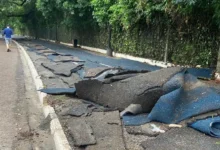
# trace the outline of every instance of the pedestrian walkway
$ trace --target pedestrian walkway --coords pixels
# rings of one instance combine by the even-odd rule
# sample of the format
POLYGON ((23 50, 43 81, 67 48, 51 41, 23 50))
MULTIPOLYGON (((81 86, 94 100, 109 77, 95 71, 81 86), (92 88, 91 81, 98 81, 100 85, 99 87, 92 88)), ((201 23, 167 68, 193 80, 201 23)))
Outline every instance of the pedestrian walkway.
POLYGON ((18 73, 21 66, 21 61, 19 60, 18 53, 16 46, 14 45, 13 44, 11 48, 12 52, 7 52, 7 50, 5 44, 3 40, 1 40, 0 43, 0 81, 1 85, 0 92, 0 123, 0 149, 5 149, 13 147, 13 143, 16 139, 17 131, 18 130, 16 122, 17 122, 15 117, 17 101, 18 101, 18 93, 23 89, 18 87, 18 82, 19 82, 18 78, 22 78, 21 77, 18 73))
POLYGON ((48 131, 44 131, 39 129, 40 122, 44 119, 41 107, 38 106, 37 100, 36 90, 33 85, 32 78, 27 76, 29 69, 25 68, 20 56, 17 46, 13 43, 11 47, 11 52, 7 52, 7 50, 3 39, 0 39, 0 86, 1 84, 0 93, 0 150, 10 150, 14 149, 18 150, 39 149, 44 149, 53 150, 53 144, 50 135, 48 131))

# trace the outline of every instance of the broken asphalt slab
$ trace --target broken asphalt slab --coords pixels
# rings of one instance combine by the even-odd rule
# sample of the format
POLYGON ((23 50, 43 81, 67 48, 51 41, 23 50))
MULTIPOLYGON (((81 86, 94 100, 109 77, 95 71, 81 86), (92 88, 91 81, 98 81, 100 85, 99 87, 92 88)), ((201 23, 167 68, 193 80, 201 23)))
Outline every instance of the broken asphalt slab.
POLYGON ((63 82, 60 78, 41 78, 43 81, 44 88, 69 88, 69 86, 63 82))
POLYGON ((72 73, 77 71, 81 69, 83 65, 81 64, 75 65, 77 64, 71 63, 59 63, 61 62, 57 63, 52 62, 48 63, 42 63, 42 67, 43 66, 48 69, 52 71, 54 74, 58 75, 67 76, 67 77, 71 76, 72 73))
POLYGON ((120 117, 118 111, 114 111, 112 112, 93 112, 91 116, 86 118, 87 123, 89 123, 93 129, 94 135, 97 141, 97 143, 98 144, 89 146, 85 149, 90 150, 102 150, 106 149, 119 150, 125 150, 125 144, 123 139, 123 135, 120 117))
POLYGON ((86 116, 91 115, 93 109, 95 109, 95 107, 93 105, 89 104, 81 104, 74 106, 68 108, 70 109, 65 110, 62 112, 60 113, 64 116, 68 115, 73 116, 79 117, 82 116, 86 116))
POLYGON ((142 142, 142 145, 145 150, 220 150, 220 146, 219 141, 217 138, 212 138, 193 129, 189 128, 181 128, 177 129, 172 129, 163 134, 160 134, 156 139, 150 140, 148 140, 144 142, 142 142))
POLYGON ((79 75, 75 73, 71 73, 73 74, 69 77, 60 76, 61 80, 69 86, 70 88, 75 87, 75 84, 82 80, 79 76, 79 75))
POLYGON ((49 49, 47 50, 41 50, 37 51, 37 55, 38 54, 51 53, 57 53, 54 51, 49 49))
POLYGON ((97 76, 105 71, 109 70, 110 69, 112 68, 104 67, 97 67, 95 68, 86 68, 85 71, 85 76, 83 77, 88 78, 93 78, 97 77, 97 76))
POLYGON ((109 84, 104 84, 97 80, 87 80, 76 83, 76 92, 79 98, 86 99, 104 106, 116 109, 122 111, 131 104, 140 104, 142 107, 142 112, 149 112, 162 94, 163 94, 162 87, 163 84, 175 74, 181 71, 182 68, 177 67, 175 68, 162 69, 157 71, 146 73, 133 77, 123 80, 109 84))
POLYGON ((70 133, 73 137, 75 147, 76 146, 85 146, 92 145, 96 144, 96 140, 92 129, 90 125, 84 120, 80 118, 76 119, 74 119, 68 121, 68 128, 70 133))
POLYGON ((71 56, 65 56, 57 55, 59 56, 55 56, 52 60, 52 61, 57 62, 85 62, 81 60, 77 57, 71 56))
MULTIPOLYGON (((149 114, 150 115, 139 115, 133 116, 131 115, 123 116, 124 125, 138 125, 153 121, 155 121, 170 124, 175 123, 179 123, 180 121, 188 119, 192 117, 216 110, 220 109, 220 95, 216 93, 211 89, 201 82, 195 77, 188 73, 184 71, 175 75, 167 82, 163 86, 163 96, 161 96, 149 114)), ((219 124, 219 119, 212 117, 210 122, 206 123, 203 121, 199 121, 196 126, 192 126, 193 128, 209 135, 215 137, 219 136, 219 131, 220 129, 219 124)))

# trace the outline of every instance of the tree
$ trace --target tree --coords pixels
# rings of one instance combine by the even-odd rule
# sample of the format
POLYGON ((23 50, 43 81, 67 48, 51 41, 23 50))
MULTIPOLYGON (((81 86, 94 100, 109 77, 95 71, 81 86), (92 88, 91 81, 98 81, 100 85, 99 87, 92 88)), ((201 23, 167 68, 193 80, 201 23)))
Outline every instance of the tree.
POLYGON ((25 24, 22 23, 22 19, 25 17, 27 17, 33 12, 31 8, 30 10, 29 7, 34 0, 1 0, 0 3, 0 25, 1 27, 5 27, 8 23, 18 34, 20 31, 20 30, 24 29, 25 24))
POLYGON ((111 44, 112 32, 112 26, 110 22, 110 17, 112 13, 112 10, 111 12, 110 7, 117 1, 113 0, 91 0, 91 4, 93 7, 93 17, 94 17, 101 27, 108 28, 108 35, 109 35, 108 39, 107 54, 108 56, 112 56, 113 51, 112 48, 111 44))
MULTIPOLYGON (((215 14, 214 12, 214 18, 216 22, 217 26, 218 24, 218 29, 220 29, 220 2, 218 0, 214 0, 212 4, 212 5, 214 9, 215 14)), ((218 39, 217 43, 218 41, 218 56, 217 63, 216 72, 219 73, 220 73, 220 33, 219 33, 218 37, 217 41, 218 39)))
MULTIPOLYGON (((97 32, 97 36, 102 31, 108 30, 108 42, 105 40, 107 47, 108 54, 112 56, 112 46, 116 50, 123 52, 140 56, 159 59, 159 60, 170 61, 180 64, 188 64, 193 65, 200 64, 204 66, 209 66, 217 61, 217 51, 219 50, 220 8, 219 0, 73 0, 0 0, 0 25, 5 26, 7 23, 14 24, 23 31, 25 26, 29 32, 37 37, 40 36, 45 38, 45 33, 41 33, 41 28, 49 31, 57 29, 51 33, 56 33, 56 41, 61 40, 58 36, 58 31, 60 32, 60 27, 67 29, 73 34, 82 39, 87 35, 82 34, 85 30, 97 32), (154 38, 149 38, 150 35, 154 38)), ((99 41, 104 38, 98 37, 95 41, 99 41)))

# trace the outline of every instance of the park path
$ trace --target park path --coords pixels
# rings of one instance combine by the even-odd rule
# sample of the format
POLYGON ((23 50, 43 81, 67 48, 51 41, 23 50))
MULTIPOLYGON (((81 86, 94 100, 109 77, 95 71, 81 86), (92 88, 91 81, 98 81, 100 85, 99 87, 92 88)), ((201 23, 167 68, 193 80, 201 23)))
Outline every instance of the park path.
POLYGON ((26 76, 24 75, 29 73, 25 70, 21 60, 17 46, 12 43, 11 52, 6 52, 6 47, 4 43, 3 39, 0 39, 0 86, 1 84, 0 93, 0 150, 10 150, 14 149, 19 150, 25 150, 41 148, 42 149, 52 149, 52 145, 48 131, 41 131, 38 127, 43 117, 39 106, 36 105, 37 96, 35 96, 34 88, 30 86, 31 84, 31 77, 26 76), (44 139, 40 139, 43 135, 44 139), (41 141, 44 140, 44 142, 41 141))

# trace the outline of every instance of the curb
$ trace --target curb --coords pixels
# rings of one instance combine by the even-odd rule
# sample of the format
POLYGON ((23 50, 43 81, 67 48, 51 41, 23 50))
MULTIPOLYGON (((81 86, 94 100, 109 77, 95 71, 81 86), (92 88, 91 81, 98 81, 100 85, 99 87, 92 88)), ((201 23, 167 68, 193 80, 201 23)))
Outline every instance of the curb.
MULTIPOLYGON (((67 139, 65 134, 63 130, 59 120, 57 116, 53 107, 44 104, 44 99, 47 95, 47 94, 37 91, 40 102, 42 105, 45 118, 49 116, 51 118, 50 127, 51 134, 53 138, 56 150, 72 150, 67 139)), ((43 83, 41 79, 40 79, 36 69, 31 59, 23 47, 17 42, 13 40, 13 41, 17 46, 21 54, 23 54, 26 61, 31 72, 32 79, 34 80, 35 85, 36 89, 39 89, 43 87, 43 83)))

